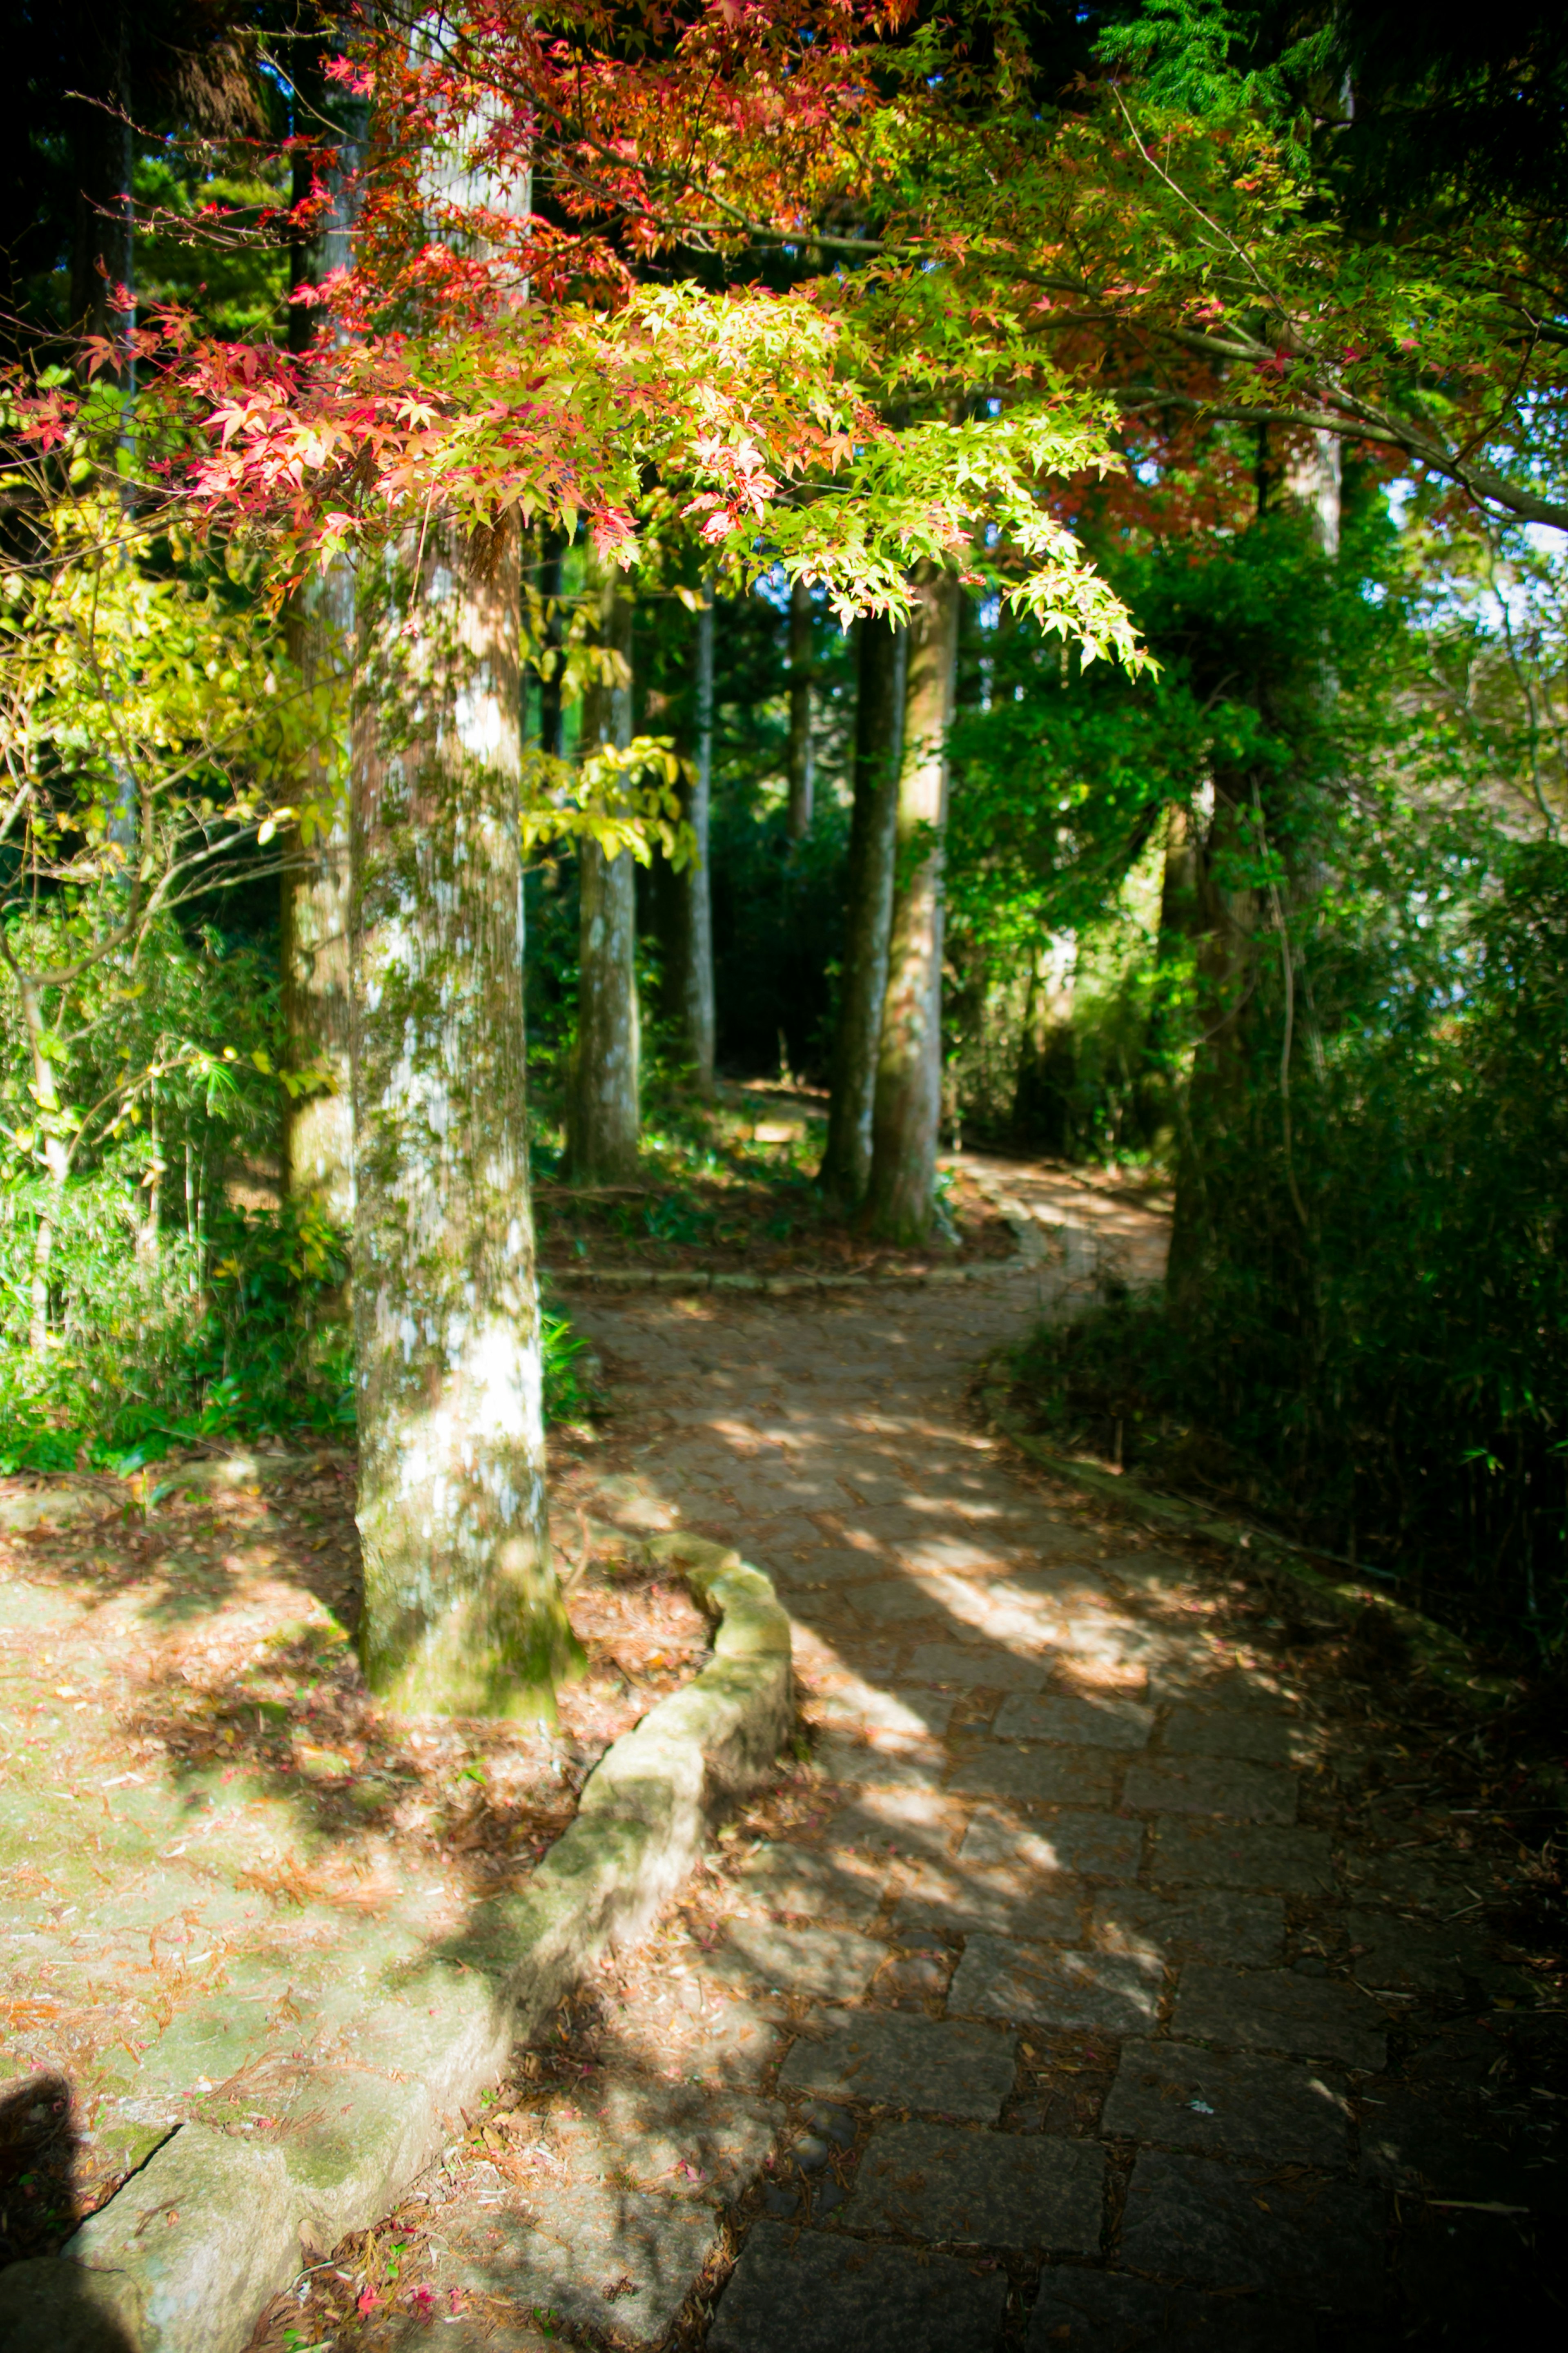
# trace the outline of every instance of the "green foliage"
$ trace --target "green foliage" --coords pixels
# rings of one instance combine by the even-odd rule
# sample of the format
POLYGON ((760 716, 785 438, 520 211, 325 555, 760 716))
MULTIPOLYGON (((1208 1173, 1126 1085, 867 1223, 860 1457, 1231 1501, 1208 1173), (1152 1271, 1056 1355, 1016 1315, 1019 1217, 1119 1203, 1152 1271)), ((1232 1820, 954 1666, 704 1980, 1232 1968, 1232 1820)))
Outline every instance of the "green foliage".
POLYGON ((1064 1334, 1041 1333, 1019 1360, 1050 1427, 1077 1440, 1167 1479, 1242 1499, 1422 1599, 1458 1613, 1505 1648, 1521 1641, 1554 1655, 1568 1642, 1568 1285, 1563 1231, 1568 1169, 1568 851, 1558 842, 1509 843, 1471 826, 1424 845, 1426 857, 1369 859, 1361 881, 1382 882, 1381 903, 1343 892, 1331 934, 1317 943, 1328 1038, 1321 1073, 1298 1072, 1289 1155, 1280 1120, 1278 993, 1256 1029, 1245 1093, 1198 1142, 1209 1217, 1201 1255, 1171 1301, 1115 1301, 1064 1334))
POLYGON ((253 1212, 225 1207, 214 1213, 203 1248, 184 1234, 161 1233, 155 1251, 137 1214, 123 1160, 110 1159, 58 1196, 38 1178, 8 1190, 0 1233, 0 1469, 49 1471, 82 1464, 128 1472, 183 1444, 304 1429, 341 1438, 353 1429, 353 1390, 342 1292, 346 1271, 342 1240, 314 1211, 253 1212), (38 1221, 53 1219, 50 1341, 41 1356, 26 1347, 34 1249, 38 1221))

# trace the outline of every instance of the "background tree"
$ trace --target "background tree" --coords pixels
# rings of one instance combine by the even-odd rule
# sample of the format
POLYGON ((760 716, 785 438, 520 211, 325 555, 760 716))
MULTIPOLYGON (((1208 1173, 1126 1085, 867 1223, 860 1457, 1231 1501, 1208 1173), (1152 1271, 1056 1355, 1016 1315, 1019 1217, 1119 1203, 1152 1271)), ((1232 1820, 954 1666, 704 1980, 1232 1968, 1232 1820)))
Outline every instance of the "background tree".
MULTIPOLYGON (((577 1017, 566 1121, 566 1166, 573 1182, 588 1186, 624 1183, 635 1177, 640 1111, 640 1027, 636 962, 636 863, 629 848, 608 848, 584 835, 580 847, 580 943, 577 979, 577 1017)), ((626 752, 632 741, 632 650, 634 600, 615 569, 605 568, 595 583, 597 663, 584 696, 582 743, 584 754, 626 752)))

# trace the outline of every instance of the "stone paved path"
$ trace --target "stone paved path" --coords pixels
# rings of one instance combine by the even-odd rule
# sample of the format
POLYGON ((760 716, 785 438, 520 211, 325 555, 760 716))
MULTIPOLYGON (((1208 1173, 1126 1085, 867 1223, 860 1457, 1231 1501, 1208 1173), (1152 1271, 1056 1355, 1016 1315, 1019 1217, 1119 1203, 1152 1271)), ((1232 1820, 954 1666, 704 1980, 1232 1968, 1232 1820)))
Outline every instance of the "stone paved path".
MULTIPOLYGON (((963 1411, 964 1368, 1081 1277, 1093 1249, 1079 1247, 981 1286, 865 1296, 849 1304, 662 1299, 581 1309, 612 1374, 637 1467, 611 1485, 616 1511, 735 1542, 773 1576, 792 1614, 814 1761, 762 1844, 729 1840, 703 1902, 598 1989, 593 2058, 487 2134, 496 2163, 425 2186, 447 2345, 533 2346, 567 2323, 625 2344, 678 2340, 716 2353, 1097 2353, 1169 2346, 1300 2353, 1429 2342, 1479 2347, 1534 2341, 1532 2248, 1563 2231, 1563 2177, 1538 2127, 1552 2021, 1529 2018, 1524 1983, 1468 1925, 1477 1906, 1393 1799, 1349 1850, 1334 1828, 1364 1768, 1350 1723, 1323 1718, 1286 1673, 1227 1632, 1222 1581, 1025 1478, 963 1411)), ((1157 1260, 1158 1226, 1118 1205, 1116 1245, 1157 1260)), ((424 2341, 412 2319, 384 2341, 424 2341)))

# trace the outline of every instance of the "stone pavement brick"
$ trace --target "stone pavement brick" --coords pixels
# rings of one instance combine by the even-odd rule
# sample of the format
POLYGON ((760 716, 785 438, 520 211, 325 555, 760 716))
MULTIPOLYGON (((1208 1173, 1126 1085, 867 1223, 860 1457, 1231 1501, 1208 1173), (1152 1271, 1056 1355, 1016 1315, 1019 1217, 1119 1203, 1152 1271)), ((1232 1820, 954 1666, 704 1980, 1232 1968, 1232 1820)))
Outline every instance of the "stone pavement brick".
POLYGON ((1128 1957, 1074 1952, 1056 1953, 984 1934, 971 1935, 949 1994, 949 2010, 955 2015, 992 2017, 1037 2025, 1050 2031, 1070 2031, 1087 2028, 1119 2033, 1146 2033, 1155 2021, 1163 1988, 1162 1971, 1128 1957))
POLYGON ((1044 1883, 1032 1873, 939 1861, 924 1863, 895 1905, 889 1930, 896 1942, 929 1934, 951 1936, 982 1930, 1019 1938, 1078 1943, 1082 1936, 1082 1895, 1070 1892, 1069 1883, 1059 1879, 1044 1883))
POLYGON ((948 1614, 943 1599, 911 1579, 896 1576, 885 1576, 870 1583, 862 1582, 842 1588, 841 1597, 858 1616, 878 1624, 923 1620, 940 1620, 948 1614))
POLYGON ((715 1958, 712 1974, 722 1983, 741 1988, 755 1996, 772 1993, 805 1995, 819 2000, 851 2001, 863 1992, 887 1955, 888 1947, 844 1928, 809 1927, 784 1928, 769 1922, 731 1920, 725 1930, 725 1947, 715 1958))
POLYGON ((1188 1820, 1173 1816, 1157 1820, 1152 1826, 1149 1877, 1155 1883, 1274 1891, 1286 1894, 1318 1895, 1334 1891, 1331 1841, 1328 1832, 1298 1827, 1278 1829, 1188 1820))
POLYGON ((1304 1746, 1307 1728, 1284 1713, 1260 1704, 1239 1706, 1233 1704, 1206 1706, 1200 1704, 1175 1707, 1164 1727, 1162 1742, 1163 1752, 1171 1756, 1206 1755, 1268 1764, 1286 1764, 1304 1746))
POLYGON ((976 1868, 998 1865, 1021 1868, 1044 1874, 1065 1873, 1113 1881, 1130 1881, 1137 1876, 1143 1850, 1143 1825, 1102 1812, 1060 1811, 1047 1819, 1022 1822, 1013 1813, 1001 1808, 981 1807, 976 1810, 959 1851, 960 1862, 976 1868))
POLYGON ((834 1919, 862 1928, 878 1914, 891 1860, 888 1855, 827 1855, 814 1850, 782 1843, 764 1847, 748 1860, 736 1875, 736 1889, 751 1903, 782 1914, 834 1919))
POLYGON ((754 2225, 722 2295, 707 2341, 710 2353, 994 2353, 1005 2303, 1007 2280, 1000 2272, 979 2275, 952 2258, 888 2247, 872 2248, 824 2231, 797 2232, 784 2224, 760 2222, 754 2225))
POLYGON ((949 1697, 918 1688, 892 1690, 858 1679, 821 1693, 816 1702, 816 1714, 827 1729, 843 1732, 879 1732, 916 1739, 942 1737, 947 1729, 954 1704, 949 1697))
POLYGON ((964 1809, 939 1793, 899 1789, 868 1792, 838 1806, 824 1831, 825 1848, 835 1853, 854 1851, 883 1852, 909 1857, 940 1857, 952 1853, 963 1828, 964 1809))
POLYGON ((883 1746, 857 1742, 831 1734, 816 1742, 813 1759, 825 1780, 845 1787, 886 1789, 938 1789, 949 1762, 942 1749, 909 1744, 883 1746))
POLYGON ((1277 2303, 1237 2299, 1159 2284, 1123 2274, 1063 2267, 1045 2273, 1026 2337, 1026 2353, 1312 2353, 1317 2332, 1308 2314, 1277 2303))
POLYGON ((1094 1900, 1090 1932, 1092 1940, 1105 1949, 1152 1953, 1169 1961, 1197 1958, 1263 1968, 1282 1959, 1285 1922, 1284 1904, 1279 1897, 1215 1891, 1173 1898, 1140 1887, 1105 1891, 1094 1900))
MULTIPOLYGON (((971 1537, 929 1535, 900 1549, 905 1564, 921 1570, 966 1577, 995 1574, 1007 1565, 1005 1554, 971 1537)), ((959 1505, 961 1509, 970 1499, 964 1497, 959 1505)))
POLYGON ((1342 2085, 1308 2067, 1248 2053, 1210 2052, 1173 2042, 1124 2042, 1116 2080, 1103 2111, 1101 2130, 1108 2136, 1170 2145, 1186 2150, 1343 2168, 1348 2161, 1348 2109, 1342 2085))
POLYGON ((1015 1797, 1036 1804, 1069 1804, 1112 1799, 1118 1768, 1114 1758, 1104 1750, 1057 1748, 1044 1746, 1019 1747, 994 1741, 983 1741, 960 1761, 947 1786, 957 1793, 1015 1797))
POLYGON ((1389 1989, 1458 1993, 1466 1971, 1486 1964, 1474 1937, 1457 1926, 1405 1920, 1394 1915, 1358 1908, 1345 1915, 1343 1925, 1350 1946, 1365 1947, 1354 1958, 1354 1977, 1371 1990, 1389 1989))
POLYGON ((1289 1970, 1247 1972, 1194 1963, 1183 1971, 1173 2019, 1173 2032, 1226 2044, 1287 2052, 1298 2056, 1333 2061, 1362 2070, 1380 2073, 1386 2061, 1385 2020, 1376 2005, 1355 1989, 1330 1980, 1303 1978, 1289 1970))
POLYGON ((1113 1696, 1097 1697, 1049 1694, 1037 1698, 1016 1696, 1004 1702, 992 1726, 996 1738, 1047 1742, 1132 1752, 1145 1747, 1154 1719, 1154 1710, 1132 1700, 1113 1696))
POLYGON ((814 2011, 806 2031, 792 2047, 778 2078, 781 2092, 894 2105, 979 2123, 994 2123, 1013 2085, 1016 2063, 1014 2040, 989 2028, 903 2013, 814 2011))
POLYGON ((948 1684, 973 1689, 1037 1692, 1044 1686, 1046 1669, 1041 1660, 1021 1658, 998 1646, 961 1647, 949 1644, 921 1644, 913 1651, 908 1672, 918 1681, 940 1685, 948 1684))
POLYGON ((1100 2250, 1106 2158, 1095 2144, 1072 2139, 958 2130, 909 2121, 876 2130, 860 2159, 853 2194, 840 2219, 848 2229, 891 2230, 901 2235, 945 2243, 1092 2254, 1100 2250))
POLYGON ((1344 1857, 1346 1878, 1356 1894, 1379 1896, 1402 1906, 1456 1908, 1452 1892, 1456 1882, 1436 1867, 1435 1862, 1417 1852, 1351 1851, 1344 1857))
POLYGON ((1133 2269, 1206 2286, 1258 2289, 1321 2307, 1375 2316, 1383 2297, 1384 2210, 1381 2195, 1310 2177, 1283 2181, 1277 2173, 1230 2166, 1211 2158, 1142 2152, 1133 2168, 1121 2228, 1121 2260, 1133 2269))
POLYGON ((1286 1824, 1296 1821, 1299 1783, 1290 1772, 1229 1757, 1192 1757, 1139 1762, 1129 1768, 1123 1788, 1124 1803, 1142 1812, 1210 1814, 1239 1820, 1286 1824))

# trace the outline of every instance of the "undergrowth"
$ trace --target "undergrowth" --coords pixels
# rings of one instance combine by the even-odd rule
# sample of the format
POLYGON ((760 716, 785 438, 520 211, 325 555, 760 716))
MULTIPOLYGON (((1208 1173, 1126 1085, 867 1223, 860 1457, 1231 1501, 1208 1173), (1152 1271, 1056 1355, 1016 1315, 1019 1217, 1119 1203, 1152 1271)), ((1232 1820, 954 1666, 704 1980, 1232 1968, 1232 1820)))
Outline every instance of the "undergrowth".
MULTIPOLYGON (((218 1208, 200 1238, 164 1230, 152 1250, 117 1173, 107 1172, 68 1186, 53 1240, 48 1338, 41 1353, 28 1346, 35 1230, 44 1205, 41 1187, 14 1188, 7 1198, 0 1250, 0 1474, 94 1470, 126 1475, 177 1449, 219 1440, 307 1435, 352 1444, 355 1425, 346 1235, 315 1209, 218 1208)), ((584 1337, 546 1300, 542 1319, 545 1415, 552 1421, 584 1421, 598 1406, 584 1337)))

